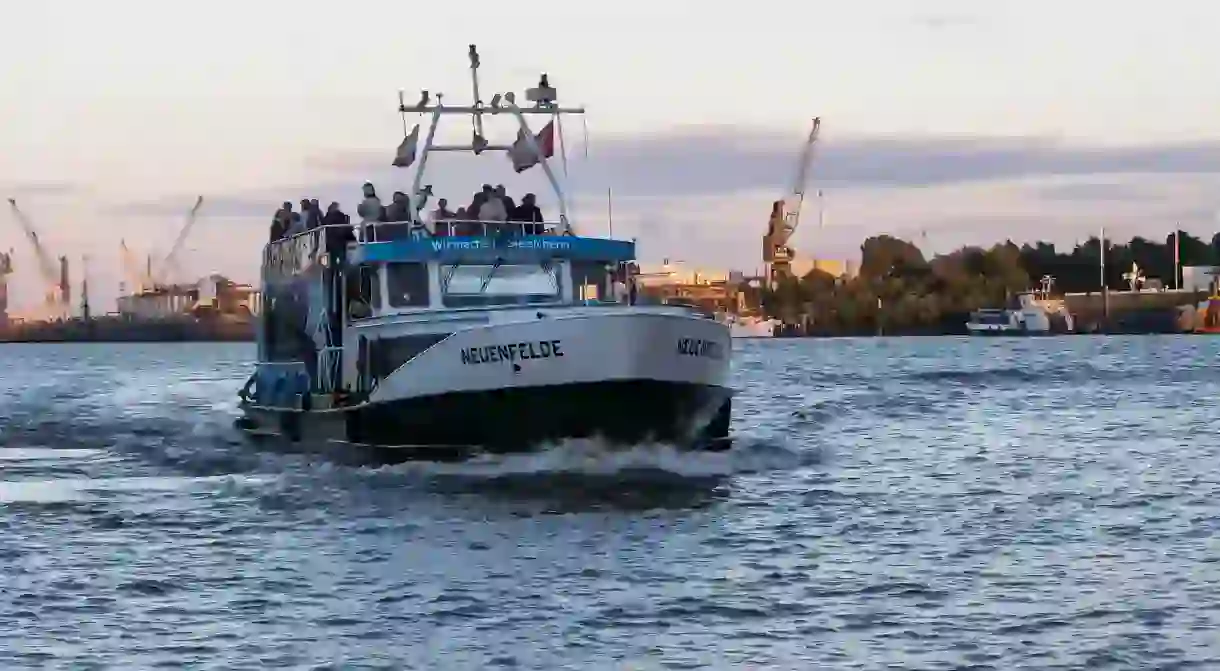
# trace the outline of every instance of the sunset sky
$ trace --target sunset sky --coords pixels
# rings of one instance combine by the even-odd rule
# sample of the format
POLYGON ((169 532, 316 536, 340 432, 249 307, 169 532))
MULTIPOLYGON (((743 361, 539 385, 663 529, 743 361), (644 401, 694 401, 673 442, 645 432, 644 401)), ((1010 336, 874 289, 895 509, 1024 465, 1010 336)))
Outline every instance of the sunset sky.
MULTIPOLYGON (((546 70, 565 104, 589 107, 587 159, 580 119, 565 121, 576 226, 586 234, 606 232, 606 190, 612 187, 615 234, 638 236, 644 260, 679 259, 705 267, 757 268, 769 202, 785 191, 811 117, 823 116, 822 142, 809 188, 825 190, 823 228, 810 204, 795 245, 803 256, 851 258, 867 235, 886 232, 911 238, 931 253, 970 243, 1043 238, 1068 245, 1104 226, 1116 237, 1164 237, 1175 225, 1209 236, 1220 227, 1220 92, 1214 69, 1220 58, 1220 2, 1178 0, 1158 2, 883 0, 726 3, 620 0, 614 3, 537 2, 259 1, 40 0, 6 5, 0 57, 0 196, 17 198, 54 254, 90 255, 91 291, 106 310, 119 290, 118 239, 135 249, 166 253, 196 195, 206 200, 182 263, 184 281, 214 270, 250 282, 277 202, 308 197, 339 201, 353 213, 362 180, 372 179, 384 195, 409 183, 412 174, 388 167, 403 130, 396 109, 397 90, 443 92, 454 104, 470 99, 465 50, 472 41, 480 47, 484 95, 529 87, 546 70)), ((517 195, 531 189, 553 205, 538 169, 514 176, 504 155, 438 159, 428 179, 438 194, 463 203, 481 182, 504 183, 517 195)), ((14 302, 28 304, 41 296, 32 249, 7 211, 0 215, 0 249, 15 248, 14 302)), ((468 139, 469 123, 453 119, 450 138, 468 139)), ((493 141, 512 137, 510 124, 490 126, 493 141)))

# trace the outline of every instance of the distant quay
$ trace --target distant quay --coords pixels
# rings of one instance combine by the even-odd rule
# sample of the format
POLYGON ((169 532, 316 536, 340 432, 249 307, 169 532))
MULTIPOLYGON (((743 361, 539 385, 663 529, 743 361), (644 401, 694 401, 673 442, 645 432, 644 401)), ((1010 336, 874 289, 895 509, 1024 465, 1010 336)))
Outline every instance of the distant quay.
POLYGON ((252 322, 209 319, 136 320, 122 317, 101 317, 88 320, 78 319, 43 322, 11 322, 0 325, 0 343, 56 343, 79 342, 118 343, 125 342, 255 342, 255 330, 252 322))

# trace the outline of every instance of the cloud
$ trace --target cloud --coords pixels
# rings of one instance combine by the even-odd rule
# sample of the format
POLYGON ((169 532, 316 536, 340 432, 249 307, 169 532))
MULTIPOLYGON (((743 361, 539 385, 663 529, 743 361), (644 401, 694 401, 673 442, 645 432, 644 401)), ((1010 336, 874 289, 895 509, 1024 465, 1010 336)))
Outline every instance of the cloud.
MULTIPOLYGON (((825 189, 826 226, 818 227, 817 205, 809 201, 795 243, 803 255, 851 259, 864 238, 881 233, 899 234, 933 251, 946 251, 960 244, 988 244, 1009 238, 1019 242, 1043 239, 1068 245, 1105 227, 1115 236, 1161 236, 1176 223, 1209 239, 1216 224, 1214 195, 1220 187, 1220 145, 1207 142, 1134 146, 1088 145, 1034 137, 838 137, 828 133, 814 165, 811 186, 825 189)), ((571 158, 574 221, 585 234, 604 235, 607 231, 606 185, 614 186, 614 233, 620 236, 639 236, 642 254, 649 259, 678 258, 709 267, 755 268, 770 200, 782 193, 791 177, 803 135, 712 126, 647 135, 606 135, 590 146, 591 160, 571 158)), ((289 183, 205 196, 202 218, 247 218, 248 230, 199 228, 192 236, 201 250, 249 249, 254 260, 271 214, 281 201, 313 196, 325 203, 335 199, 354 214, 362 180, 372 179, 385 199, 392 190, 408 188, 413 173, 388 166, 391 149, 333 152, 315 158, 301 183, 289 183)), ((431 160, 427 181, 456 207, 482 182, 503 182, 515 196, 531 190, 541 195, 547 216, 556 215, 541 170, 514 175, 503 156, 468 157, 442 153, 431 160)), ((186 194, 118 206, 116 211, 164 219, 156 225, 171 227, 184 216, 195 196, 186 194)), ((579 145, 569 154, 582 155, 579 145)))
MULTIPOLYGON (((1092 145, 1039 137, 945 136, 839 137, 824 132, 812 170, 811 183, 823 188, 903 188, 941 186, 962 183, 1059 176, 1155 174, 1220 173, 1220 142, 1167 143, 1132 146, 1092 145)), ((754 129, 719 126, 676 128, 664 133, 608 136, 591 142, 589 162, 579 158, 580 148, 569 152, 576 190, 603 191, 609 185, 622 195, 675 197, 717 195, 764 189, 782 192, 792 177, 803 136, 754 129)), ((310 160, 311 167, 352 175, 352 180, 381 179, 391 175, 386 151, 356 150, 329 153, 310 160)), ((481 173, 464 168, 470 183, 485 181, 481 173)))
POLYGON ((1113 202, 1117 201, 1132 202, 1158 200, 1164 196, 1142 186, 1118 182, 1106 182, 1104 183, 1080 183, 1058 184, 1041 187, 1036 190, 1036 196, 1045 201, 1083 201, 1090 202, 1094 201, 1113 202))
POLYGON ((942 30, 958 28, 983 26, 984 22, 981 17, 967 14, 932 14, 913 17, 911 22, 919 26, 932 30, 942 30))
MULTIPOLYGON (((285 198, 269 193, 264 199, 254 195, 239 194, 215 196, 204 195, 204 203, 200 210, 199 216, 226 218, 242 218, 256 216, 264 216, 268 218, 285 198)), ((103 213, 108 215, 159 218, 185 218, 198 195, 178 194, 149 200, 126 202, 103 207, 103 213)))
POLYGON ((54 181, 24 181, 22 182, 0 182, 0 195, 6 198, 14 198, 18 199, 28 196, 45 196, 64 195, 85 190, 83 186, 72 182, 54 181))

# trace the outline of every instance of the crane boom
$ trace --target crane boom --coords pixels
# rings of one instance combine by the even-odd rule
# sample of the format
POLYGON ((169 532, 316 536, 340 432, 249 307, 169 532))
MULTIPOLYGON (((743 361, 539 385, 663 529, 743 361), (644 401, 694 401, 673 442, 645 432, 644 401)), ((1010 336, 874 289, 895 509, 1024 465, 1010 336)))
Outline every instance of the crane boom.
POLYGON ((785 209, 782 229, 784 233, 783 238, 778 244, 785 244, 798 227, 801 209, 803 203, 808 175, 814 154, 814 150, 820 131, 820 117, 815 117, 808 138, 802 150, 794 183, 790 194, 785 200, 785 209))
POLYGON ((132 294, 136 294, 146 289, 150 288, 151 282, 146 271, 141 268, 141 265, 129 248, 125 245, 125 240, 120 240, 120 260, 124 276, 131 284, 130 290, 132 294))
POLYGON ((773 201, 767 230, 763 237, 763 261, 767 268, 767 286, 773 289, 782 278, 791 276, 791 263, 795 253, 788 244, 799 224, 801 209, 804 200, 806 184, 820 130, 820 117, 814 117, 810 132, 801 152, 791 192, 781 199, 773 201))
POLYGON ((158 272, 153 278, 155 285, 161 285, 168 281, 168 274, 174 270, 177 257, 197 219, 197 214, 203 203, 203 196, 199 196, 188 214, 186 222, 180 230, 169 252, 162 261, 158 272))
POLYGON ((60 266, 51 257, 42 244, 35 226, 29 218, 19 207, 15 199, 9 197, 8 201, 15 218, 34 248, 38 262, 40 272, 46 285, 55 288, 62 302, 62 294, 57 290, 60 283, 60 266))

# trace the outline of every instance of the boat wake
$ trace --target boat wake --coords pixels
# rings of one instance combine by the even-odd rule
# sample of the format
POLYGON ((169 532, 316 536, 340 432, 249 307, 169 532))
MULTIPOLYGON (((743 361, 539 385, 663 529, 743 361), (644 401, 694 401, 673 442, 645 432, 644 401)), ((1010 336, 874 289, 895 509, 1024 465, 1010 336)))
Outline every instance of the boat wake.
POLYGON ((566 513, 605 510, 691 509, 707 506, 728 498, 734 475, 791 469, 819 459, 817 454, 798 453, 781 446, 758 443, 738 444, 728 451, 714 453, 684 451, 665 444, 645 444, 629 448, 609 447, 599 440, 569 440, 531 453, 482 456, 460 463, 412 462, 374 468, 364 467, 352 472, 369 488, 379 490, 421 489, 443 496, 476 496, 485 500, 522 506, 533 512, 566 513))
POLYGON ((704 478, 727 477, 735 474, 793 468, 809 461, 807 457, 781 446, 766 443, 745 441, 724 452, 714 452, 682 450, 663 443, 643 444, 629 447, 613 446, 596 439, 574 439, 544 446, 535 452, 499 455, 483 455, 460 463, 414 462, 387 467, 391 469, 435 476, 462 476, 488 479, 548 474, 552 475, 609 476, 663 474, 686 478, 704 478))

